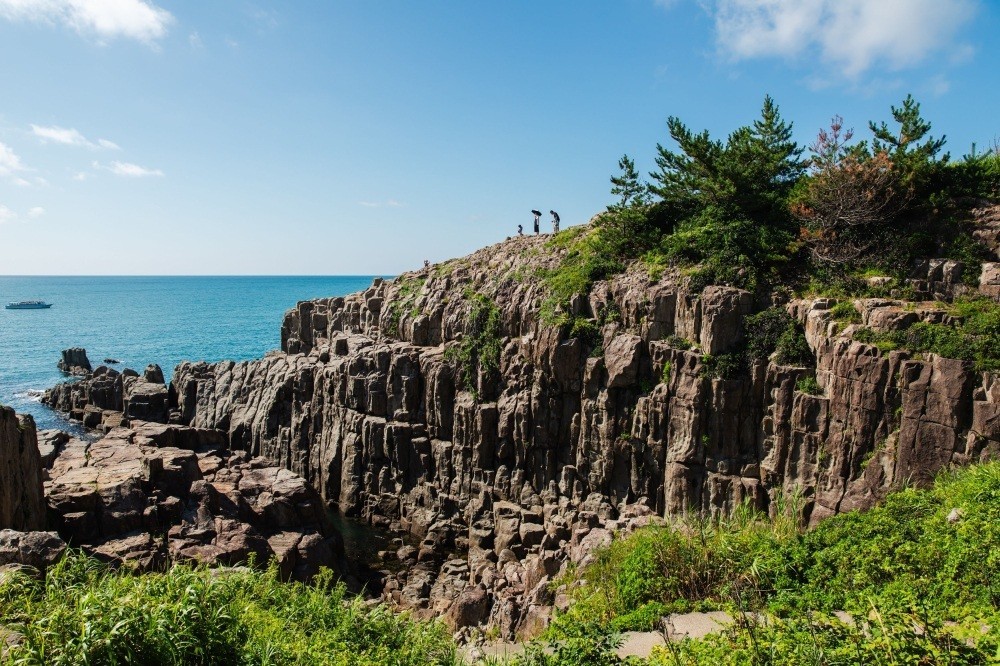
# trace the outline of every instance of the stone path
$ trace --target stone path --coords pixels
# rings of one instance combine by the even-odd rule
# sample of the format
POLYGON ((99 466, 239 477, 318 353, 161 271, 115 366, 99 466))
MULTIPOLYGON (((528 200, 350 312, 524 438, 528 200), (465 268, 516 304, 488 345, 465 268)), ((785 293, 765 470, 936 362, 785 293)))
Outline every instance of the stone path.
MULTIPOLYGON (((711 633, 720 631, 733 622, 732 616, 722 611, 673 614, 664 619, 665 632, 655 631, 642 632, 632 631, 622 633, 622 642, 616 654, 622 658, 632 656, 646 659, 655 647, 665 645, 667 640, 676 641, 686 638, 701 638, 711 633)), ((460 651, 461 656, 470 664, 479 664, 488 659, 497 659, 502 663, 524 652, 523 643, 514 643, 497 642, 476 646, 465 646, 460 651)))

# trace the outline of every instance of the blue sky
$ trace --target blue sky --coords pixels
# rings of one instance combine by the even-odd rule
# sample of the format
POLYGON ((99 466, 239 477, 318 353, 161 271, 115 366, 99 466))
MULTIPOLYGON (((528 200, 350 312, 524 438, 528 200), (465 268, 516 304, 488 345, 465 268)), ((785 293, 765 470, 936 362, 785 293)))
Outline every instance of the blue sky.
POLYGON ((773 95, 805 144, 837 112, 864 138, 866 121, 888 119, 889 107, 911 91, 955 155, 999 138, 1000 3, 993 0, 513 0, 493 4, 455 0, 262 3, 239 0, 0 0, 0 274, 391 274, 472 251, 531 225, 530 209, 558 210, 565 226, 584 222, 610 202, 609 182, 621 153, 629 153, 644 172, 652 169, 656 142, 666 142, 665 119, 671 114, 720 136, 754 118, 766 93, 773 95))

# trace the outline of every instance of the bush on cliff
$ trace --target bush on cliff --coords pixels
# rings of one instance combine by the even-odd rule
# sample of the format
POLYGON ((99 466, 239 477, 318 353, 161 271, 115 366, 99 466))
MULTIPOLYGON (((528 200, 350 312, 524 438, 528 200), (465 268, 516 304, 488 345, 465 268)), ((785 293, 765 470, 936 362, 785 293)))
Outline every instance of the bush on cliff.
POLYGON ((920 115, 920 105, 909 95, 899 107, 891 107, 892 122, 869 123, 872 139, 848 145, 853 136, 837 115, 830 130, 821 130, 808 161, 802 158, 803 148, 792 140, 792 124, 784 120, 772 98, 766 96, 759 119, 732 132, 725 140, 713 139, 707 131, 695 132, 674 116, 667 123, 673 148, 658 144, 651 184, 643 182, 627 154, 619 162, 620 174, 612 177, 612 193, 618 198, 585 234, 561 234, 556 240, 568 250, 562 266, 542 275, 550 292, 544 308, 546 323, 560 323, 574 294, 587 294, 594 283, 624 270, 632 261, 643 260, 656 280, 671 266, 687 275, 693 292, 718 283, 759 291, 780 281, 812 281, 825 290, 835 286, 846 295, 862 295, 872 290, 857 274, 874 267, 886 274, 905 280, 916 257, 948 258, 966 262, 968 279, 974 281, 987 254, 973 236, 967 213, 975 198, 1000 198, 1000 152, 995 148, 954 161, 941 152, 946 139, 930 136, 931 124, 920 115))
POLYGON ((674 645, 651 662, 659 664, 767 663, 930 663, 981 664, 1000 656, 1000 461, 944 473, 929 490, 910 488, 891 494, 884 503, 869 511, 836 515, 805 532, 796 527, 796 501, 777 507, 773 520, 744 506, 728 518, 691 519, 668 526, 646 528, 613 543, 579 574, 580 585, 567 581, 575 599, 567 612, 559 615, 550 630, 551 636, 574 635, 595 620, 605 632, 651 628, 661 612, 722 608, 742 619, 731 630, 705 639, 674 645), (856 627, 834 620, 833 611, 847 611, 855 618, 856 627), (760 612, 771 619, 761 624, 743 612, 760 612))
POLYGON ((856 340, 876 345, 880 350, 904 349, 918 353, 932 353, 943 357, 971 362, 976 371, 1000 371, 1000 305, 987 298, 960 299, 946 308, 952 323, 939 323, 917 322, 902 330, 879 332, 863 327, 853 335, 856 340))
POLYGON ((360 598, 346 599, 343 586, 333 586, 329 571, 313 586, 280 582, 276 566, 263 572, 247 569, 224 570, 178 565, 166 572, 138 575, 116 571, 82 554, 72 553, 48 572, 43 582, 21 573, 7 573, 0 581, 0 624, 23 634, 24 642, 12 648, 4 663, 66 665, 91 664, 183 665, 194 664, 309 664, 394 665, 457 664, 455 648, 442 625, 417 623, 382 606, 368 608, 360 598))

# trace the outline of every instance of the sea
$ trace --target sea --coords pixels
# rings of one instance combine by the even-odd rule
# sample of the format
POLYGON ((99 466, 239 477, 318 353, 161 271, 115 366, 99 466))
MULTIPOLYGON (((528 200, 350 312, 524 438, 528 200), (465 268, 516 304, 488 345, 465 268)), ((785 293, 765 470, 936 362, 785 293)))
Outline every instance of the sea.
POLYGON ((180 361, 249 360, 280 347, 280 328, 284 313, 299 301, 322 297, 340 296, 368 288, 375 276, 279 276, 40 277, 0 277, 0 303, 37 299, 53 304, 49 310, 0 310, 0 403, 33 416, 39 429, 58 428, 80 434, 80 428, 40 403, 41 392, 68 378, 56 368, 63 348, 84 347, 94 368, 104 363, 104 358, 119 362, 108 366, 121 370, 127 367, 141 372, 151 362, 159 365, 168 379, 180 361))

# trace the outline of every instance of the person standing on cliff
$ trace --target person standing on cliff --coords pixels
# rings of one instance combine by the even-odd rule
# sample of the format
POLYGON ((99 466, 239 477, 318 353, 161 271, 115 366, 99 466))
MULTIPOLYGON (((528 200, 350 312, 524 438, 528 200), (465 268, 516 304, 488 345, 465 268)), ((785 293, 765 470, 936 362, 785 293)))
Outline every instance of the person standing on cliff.
POLYGON ((519 223, 517 228, 518 236, 523 236, 523 226, 520 224, 519 223))
POLYGON ((540 230, 539 228, 540 224, 539 220, 541 215, 542 215, 541 211, 535 210, 534 209, 531 211, 534 216, 534 234, 538 234, 540 230))
POLYGON ((553 233, 556 234, 559 232, 560 218, 558 214, 554 210, 550 210, 550 214, 552 215, 553 233))

